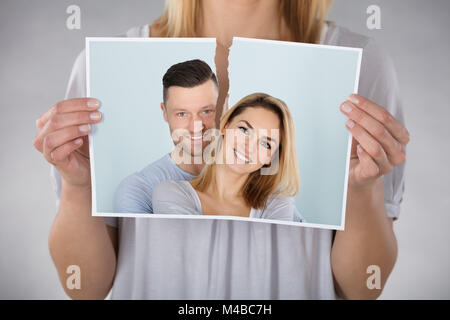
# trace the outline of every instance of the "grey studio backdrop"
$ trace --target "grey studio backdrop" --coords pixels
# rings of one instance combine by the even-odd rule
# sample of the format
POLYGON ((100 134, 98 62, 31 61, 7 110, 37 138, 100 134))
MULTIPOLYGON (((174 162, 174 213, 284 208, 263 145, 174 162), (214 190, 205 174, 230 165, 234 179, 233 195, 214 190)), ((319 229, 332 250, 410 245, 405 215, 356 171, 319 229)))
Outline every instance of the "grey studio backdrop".
MULTIPOLYGON (((33 147, 32 140, 36 132, 35 121, 44 111, 63 98, 74 59, 83 48, 85 36, 115 36, 134 26, 150 23, 163 11, 164 1, 146 0, 121 1, 117 0, 76 1, 54 0, 29 1, 21 0, 1 0, 0 5, 0 70, 1 132, 0 225, 0 299, 66 299, 48 251, 48 234, 56 212, 55 197, 49 178, 49 165, 33 147), (81 9, 81 30, 70 30, 66 28, 67 6, 77 4, 81 9)), ((446 34, 450 28, 450 2, 446 0, 427 1, 423 0, 370 1, 366 0, 336 0, 327 18, 358 33, 375 38, 392 55, 398 74, 407 124, 412 137, 408 150, 406 189, 400 219, 394 224, 399 246, 398 261, 382 295, 382 299, 450 298, 450 255, 449 251, 450 203, 449 170, 450 102, 450 43, 446 34), (366 9, 374 3, 381 8, 381 30, 369 30, 366 25, 366 9)))

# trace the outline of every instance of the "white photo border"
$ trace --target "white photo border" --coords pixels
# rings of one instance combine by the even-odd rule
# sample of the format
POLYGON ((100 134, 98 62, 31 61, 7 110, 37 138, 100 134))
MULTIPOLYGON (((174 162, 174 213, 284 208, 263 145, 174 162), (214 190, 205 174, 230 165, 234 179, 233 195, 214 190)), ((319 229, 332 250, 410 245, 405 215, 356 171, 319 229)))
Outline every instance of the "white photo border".
MULTIPOLYGON (((92 216, 101 217, 120 217, 143 218, 158 218, 181 219, 208 219, 231 220, 277 224, 336 230, 344 230, 345 226, 345 219, 347 196, 349 169, 351 153, 352 139, 352 135, 348 133, 346 168, 344 183, 344 187, 340 225, 324 224, 319 224, 304 222, 287 221, 258 218, 253 218, 219 215, 187 215, 136 213, 97 213, 96 189, 95 170, 94 147, 94 143, 92 135, 93 131, 88 135, 89 143, 89 149, 91 172, 92 216)), ((130 37, 126 38, 112 37, 86 37, 86 75, 87 97, 91 97, 90 90, 90 42, 106 42, 110 41, 123 42, 207 42, 216 41, 215 38, 140 38, 130 37)), ((271 43, 275 43, 281 45, 311 47, 355 51, 358 53, 358 57, 354 87, 354 93, 358 92, 361 65, 363 49, 359 48, 328 45, 293 42, 237 37, 233 37, 233 44, 235 40, 271 43)))

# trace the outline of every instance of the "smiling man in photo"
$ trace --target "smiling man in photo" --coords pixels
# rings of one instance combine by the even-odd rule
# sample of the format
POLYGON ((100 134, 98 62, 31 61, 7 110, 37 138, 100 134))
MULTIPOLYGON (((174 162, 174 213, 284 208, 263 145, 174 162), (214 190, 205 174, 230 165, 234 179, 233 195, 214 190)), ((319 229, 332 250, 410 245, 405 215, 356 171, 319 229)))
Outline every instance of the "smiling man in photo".
POLYGON ((189 180, 198 175, 203 167, 202 154, 209 142, 205 135, 208 130, 215 128, 216 105, 219 92, 217 77, 206 62, 196 59, 175 64, 170 67, 163 77, 163 101, 160 106, 165 120, 168 124, 175 147, 174 151, 165 155, 160 159, 150 164, 138 172, 133 173, 122 181, 115 192, 114 203, 115 213, 153 213, 152 198, 153 189, 161 182, 167 180, 189 180))

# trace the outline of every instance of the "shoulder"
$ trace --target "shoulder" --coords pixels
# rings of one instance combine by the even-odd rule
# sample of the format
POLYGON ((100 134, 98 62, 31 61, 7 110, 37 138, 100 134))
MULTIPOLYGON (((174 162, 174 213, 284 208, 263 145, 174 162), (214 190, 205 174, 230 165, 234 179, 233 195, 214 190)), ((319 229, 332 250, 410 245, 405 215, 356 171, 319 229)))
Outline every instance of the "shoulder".
POLYGON ((153 199, 161 201, 171 201, 174 199, 193 199, 192 194, 191 187, 188 181, 165 180, 158 184, 154 189, 153 195, 153 199))
POLYGON ((129 37, 148 37, 149 35, 149 29, 150 27, 147 23, 146 25, 136 26, 131 28, 127 30, 125 34, 124 34, 120 36, 129 37))
POLYGON ((294 212, 295 208, 294 203, 294 198, 285 196, 278 194, 271 194, 265 204, 264 208, 257 210, 261 213, 259 214, 261 218, 270 219, 282 220, 293 221, 294 219, 294 212))
POLYGON ((294 206, 294 199, 293 197, 289 197, 279 194, 271 194, 266 202, 265 208, 268 209, 273 209, 281 207, 289 207, 294 206))
POLYGON ((146 212, 152 213, 151 199, 152 187, 139 173, 133 173, 122 180, 117 187, 114 194, 114 207, 117 212, 137 212, 141 213, 146 212))
POLYGON ((349 47, 354 47, 361 48, 365 47, 370 40, 370 38, 368 37, 354 32, 345 27, 339 26, 332 22, 328 22, 327 25, 327 31, 325 35, 323 40, 324 44, 329 45, 349 47))
POLYGON ((151 183, 155 185, 165 180, 188 180, 192 178, 192 176, 182 170, 173 162, 168 154, 166 154, 161 158, 142 169, 139 173, 142 177, 151 183))
POLYGON ((195 190, 191 186, 188 181, 183 181, 165 180, 155 187, 152 198, 154 213, 161 214, 180 214, 184 215, 201 214, 201 211, 196 200, 195 190))
POLYGON ((139 188, 148 186, 149 184, 139 172, 134 172, 136 173, 131 174, 123 179, 120 183, 118 187, 118 189, 124 190, 132 188, 140 189, 139 188))
MULTIPOLYGON (((129 29, 126 32, 116 35, 116 37, 148 37, 149 33, 149 26, 147 25, 144 25, 140 26, 136 26, 129 29)), ((86 67, 86 50, 84 49, 80 51, 75 59, 72 72, 75 72, 81 75, 82 77, 85 73, 86 67)))
POLYGON ((154 192, 155 187, 165 180, 179 178, 175 169, 170 166, 172 165, 167 155, 148 165, 140 171, 132 173, 122 180, 116 189, 114 198, 116 209, 120 212, 128 211, 133 212, 143 212, 153 212, 152 196, 154 192))
POLYGON ((148 165, 141 170, 130 175, 123 179, 119 186, 121 188, 135 187, 138 188, 152 188, 157 185, 162 181, 170 178, 170 173, 169 162, 166 155, 160 159, 148 165))
POLYGON ((330 24, 324 42, 325 44, 332 45, 359 48, 363 48, 362 55, 358 93, 363 96, 386 108, 397 117, 402 118, 399 109, 399 88, 396 71, 392 57, 385 48, 372 38, 353 32, 346 28, 330 24))
POLYGON ((387 52, 377 41, 370 37, 356 33, 344 27, 338 26, 332 23, 328 24, 328 30, 324 40, 324 44, 347 47, 363 48, 362 65, 363 68, 365 62, 371 65, 384 65, 386 62, 391 63, 389 54, 387 52))

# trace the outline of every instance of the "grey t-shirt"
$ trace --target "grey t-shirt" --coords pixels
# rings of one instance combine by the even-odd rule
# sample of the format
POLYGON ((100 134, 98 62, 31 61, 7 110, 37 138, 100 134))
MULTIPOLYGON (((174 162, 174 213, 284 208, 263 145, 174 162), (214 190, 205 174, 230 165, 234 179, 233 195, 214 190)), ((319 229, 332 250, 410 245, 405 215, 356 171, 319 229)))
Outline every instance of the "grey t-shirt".
MULTIPOLYGON (((122 180, 115 192, 114 201, 114 212, 119 213, 153 213, 152 195, 154 188, 162 182, 169 179, 174 181, 181 180, 191 180, 194 176, 179 168, 171 158, 168 153, 160 159, 150 164, 143 169, 130 175, 122 180)), ((117 218, 106 218, 108 225, 117 227, 117 218)))
MULTIPOLYGON (((193 175, 189 174, 178 167, 168 154, 167 154, 160 159, 148 165, 143 169, 130 175, 123 179, 115 191, 114 202, 114 212, 119 213, 154 213, 153 203, 152 199, 155 187, 165 180, 180 181, 187 181, 192 179, 193 175)), ((293 204, 293 199, 282 202, 276 201, 269 210, 273 210, 273 214, 265 213, 265 217, 272 216, 280 216, 281 211, 286 219, 279 220, 287 220, 298 222, 306 222, 293 204), (288 206, 288 201, 292 201, 292 206, 288 206), (292 208, 293 212, 288 211, 292 208), (284 210, 280 211, 282 207, 284 210)), ((174 214, 182 214, 177 208, 185 212, 183 206, 177 205, 172 198, 166 205, 166 209, 170 206, 170 212, 174 214)), ((105 219, 107 224, 111 226, 118 227, 117 218, 107 217, 105 219)), ((260 218, 263 212, 252 210, 252 214, 260 218)), ((165 210, 159 210, 159 213, 169 213, 165 210)), ((196 196, 196 194, 191 195, 196 196)))
MULTIPOLYGON (((333 230, 243 221, 202 219, 120 218, 118 223, 119 233, 119 247, 115 280, 111 295, 112 299, 336 299, 330 260, 333 237, 333 230)), ((330 24, 321 40, 323 44, 364 48, 359 85, 359 93, 384 107, 403 123, 403 118, 396 75, 391 59, 373 40, 330 24)), ((388 217, 395 218, 399 216, 404 186, 404 163, 383 177, 385 205, 388 217)), ((76 59, 70 78, 65 99, 86 96, 85 55, 84 50, 76 59)), ((149 25, 129 29, 127 37, 148 37, 149 25)), ((52 165, 51 172, 53 185, 59 201, 61 186, 61 176, 52 165)))
MULTIPOLYGON (((156 214, 173 214, 196 215, 202 215, 203 211, 199 197, 197 193, 188 181, 182 181, 166 180, 155 187, 152 194, 153 212, 156 214)), ((294 215, 294 205, 293 198, 284 197, 280 195, 273 194, 269 198, 263 208, 259 209, 251 208, 249 218, 269 219, 289 221, 293 221, 294 215)))
MULTIPOLYGON (((114 212, 119 213, 154 213, 154 206, 153 201, 154 193, 154 189, 164 181, 169 180, 174 182, 191 180, 194 176, 180 169, 171 158, 169 153, 141 170, 130 175, 123 179, 115 191, 114 200, 114 212)), ((274 196, 271 200, 275 200, 266 211, 260 210, 251 210, 251 217, 260 218, 284 220, 299 222, 306 222, 295 206, 292 199, 282 199, 274 196)), ((186 191, 176 187, 175 190, 164 190, 164 192, 159 192, 160 197, 164 196, 166 200, 165 206, 160 205, 157 213, 168 214, 181 214, 188 212, 185 207, 186 203, 198 208, 197 214, 201 214, 200 201, 195 202, 197 196, 195 192, 190 193, 191 197, 180 198, 181 195, 186 195, 186 191), (180 197, 166 197, 167 193, 171 193, 174 192, 180 197), (179 200, 184 200, 184 205, 179 205, 179 200)), ((105 218, 107 224, 114 227, 118 226, 117 222, 118 218, 109 217, 105 218)))

